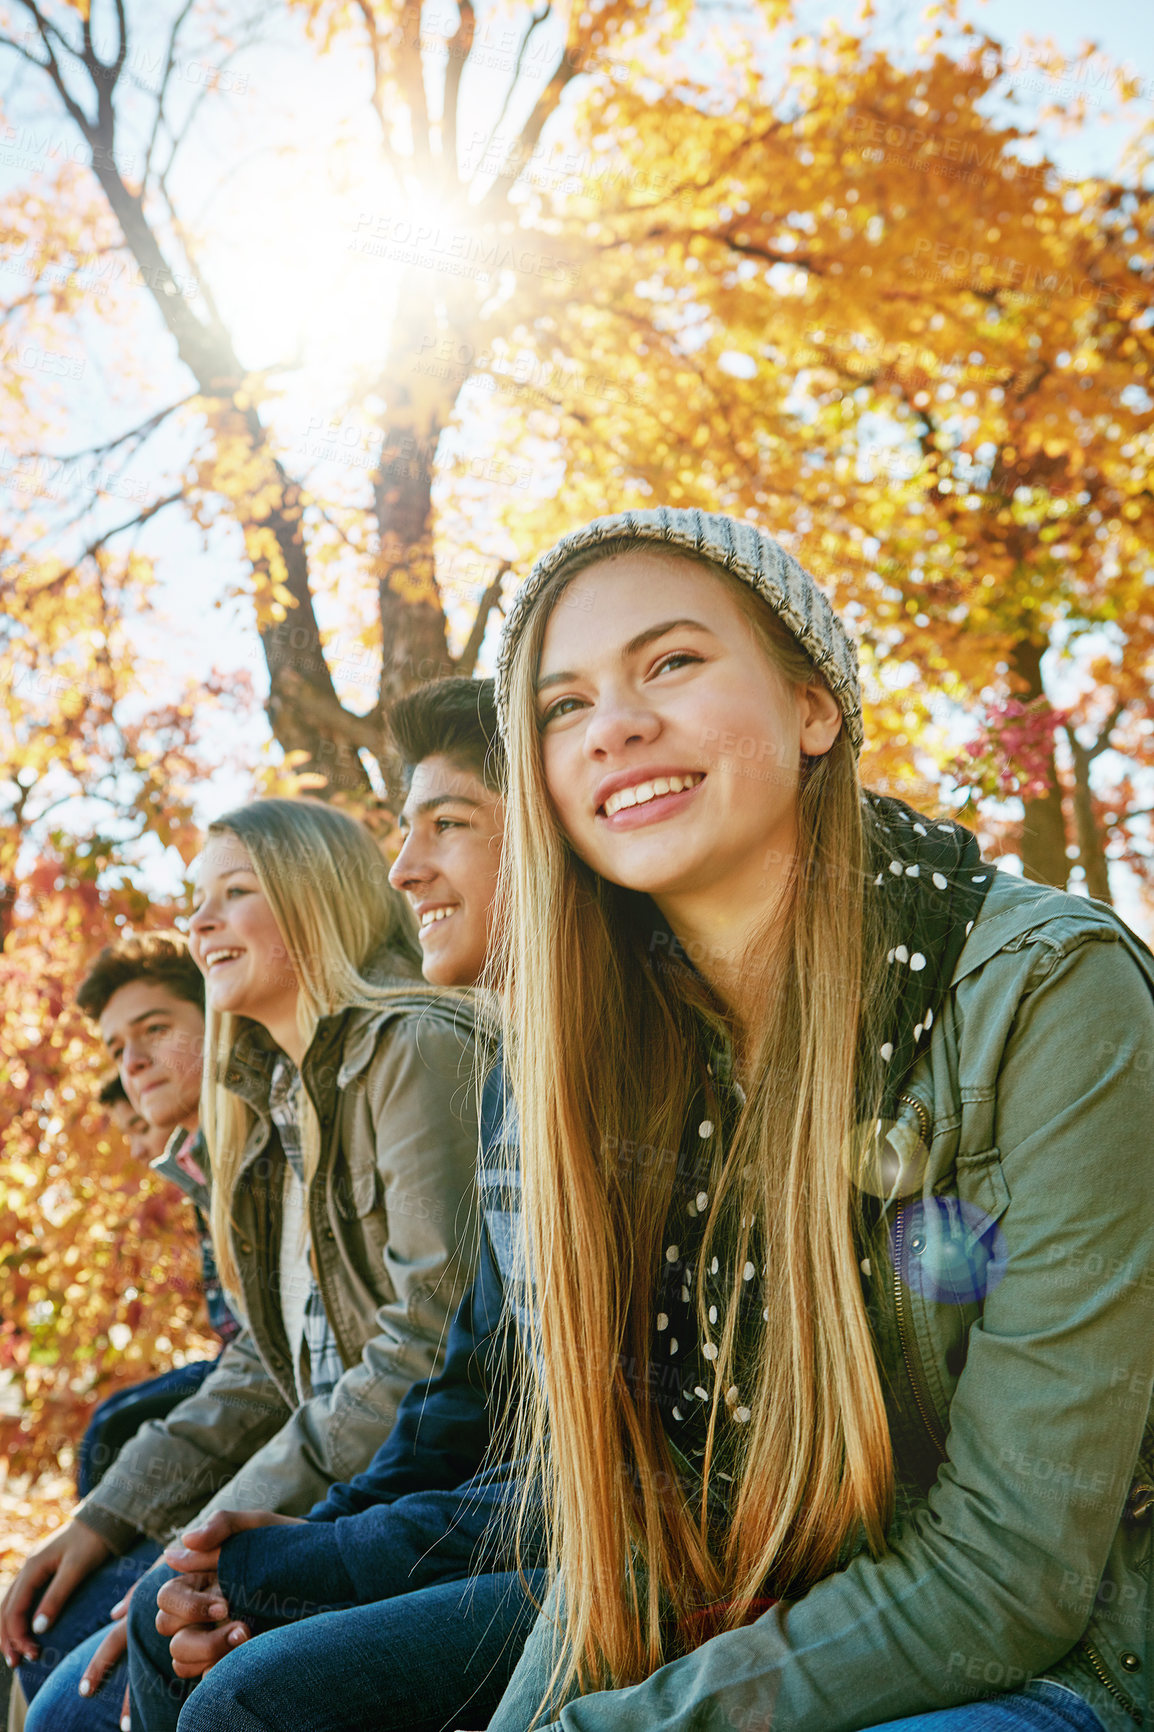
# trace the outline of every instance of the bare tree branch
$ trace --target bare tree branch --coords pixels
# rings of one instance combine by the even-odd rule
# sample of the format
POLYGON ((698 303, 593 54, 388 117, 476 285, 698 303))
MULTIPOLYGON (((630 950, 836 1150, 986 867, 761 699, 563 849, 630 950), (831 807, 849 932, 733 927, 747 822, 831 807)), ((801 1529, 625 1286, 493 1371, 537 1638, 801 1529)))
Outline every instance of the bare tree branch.
POLYGON ((499 605, 504 578, 512 568, 511 562, 503 562, 480 599, 468 638, 456 663, 456 672, 466 677, 472 677, 493 609, 499 605))
POLYGON ((145 154, 141 177, 141 185, 146 187, 151 169, 152 160, 161 125, 165 122, 165 107, 169 84, 175 65, 176 48, 180 32, 196 0, 186 0, 174 23, 170 34, 165 64, 157 97, 156 112, 145 154))
POLYGON ((67 464, 79 461, 86 457, 104 456, 130 440, 139 438, 144 441, 171 415, 195 399, 197 393, 191 393, 180 400, 157 412, 135 427, 109 441, 52 459, 67 464))
POLYGON ((471 0, 458 0, 459 16, 458 28, 447 46, 448 59, 444 83, 441 136, 443 174, 451 178, 454 188, 460 184, 460 169, 457 154, 459 92, 464 66, 472 50, 475 28, 475 11, 471 0))
POLYGON ((541 12, 534 12, 520 42, 512 76, 504 95, 501 108, 487 138, 481 157, 482 162, 493 147, 507 116, 511 102, 519 81, 525 57, 531 39, 539 27, 547 21, 552 12, 551 0, 547 0, 541 12))

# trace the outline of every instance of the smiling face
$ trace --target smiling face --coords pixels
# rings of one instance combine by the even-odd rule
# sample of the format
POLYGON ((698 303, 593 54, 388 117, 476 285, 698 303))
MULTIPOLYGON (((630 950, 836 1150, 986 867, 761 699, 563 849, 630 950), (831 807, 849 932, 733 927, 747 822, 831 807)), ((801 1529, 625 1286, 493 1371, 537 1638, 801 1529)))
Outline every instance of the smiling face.
POLYGON ((197 1129, 204 1042, 204 1017, 199 1007, 173 994, 167 987, 140 978, 127 984, 111 995, 99 1018, 100 1033, 119 1072, 132 1109, 156 1129, 167 1133, 179 1125, 191 1130, 197 1129))
POLYGON ((581 605, 556 605, 545 629, 537 683, 545 781, 560 821, 578 855, 603 878, 652 896, 677 931, 679 910, 693 909, 692 925, 705 913, 761 903, 770 866, 791 860, 796 844, 796 807, 801 758, 826 752, 840 729, 840 711, 825 685, 792 686, 770 661, 765 648, 727 585, 708 568, 686 557, 639 548, 597 563, 574 577, 581 605))
POLYGON ((479 777, 441 753, 417 763, 399 821, 405 840, 389 875, 393 887, 406 893, 418 921, 425 979, 437 985, 473 985, 479 978, 487 956, 503 833, 503 802, 479 777))
POLYGON ((237 838, 228 832, 211 834, 198 864, 198 894, 190 928, 190 952, 205 976, 207 997, 216 1013, 244 1016, 263 1025, 277 1038, 295 1026, 298 978, 269 903, 253 868, 250 855, 237 838))

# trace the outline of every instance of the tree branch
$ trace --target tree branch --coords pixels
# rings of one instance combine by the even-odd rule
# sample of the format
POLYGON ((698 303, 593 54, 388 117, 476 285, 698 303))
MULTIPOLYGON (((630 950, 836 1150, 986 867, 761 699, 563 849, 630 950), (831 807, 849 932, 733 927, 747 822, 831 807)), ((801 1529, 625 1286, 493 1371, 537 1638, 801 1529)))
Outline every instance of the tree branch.
POLYGON ((384 746, 384 735, 379 716, 374 712, 362 717, 345 709, 336 697, 324 694, 294 669, 286 666, 280 673, 282 693, 293 705, 305 722, 324 738, 342 741, 354 752, 364 749, 380 760, 384 746))
POLYGON ((482 153, 482 162, 493 147, 507 116, 513 95, 519 81, 525 56, 531 39, 538 27, 547 21, 552 11, 550 0, 546 0, 542 11, 533 13, 520 43, 511 79, 505 92, 501 108, 490 131, 482 153))
POLYGON ((195 0, 186 0, 175 21, 170 35, 165 65, 157 97, 156 113, 145 154, 141 177, 142 188, 147 184, 154 152, 158 139, 160 127, 165 120, 165 106, 170 78, 174 69, 177 41, 184 23, 193 7, 195 0))
POLYGON ((499 605, 504 578, 512 568, 511 562, 503 562, 482 595, 465 645, 456 663, 456 673, 472 679, 477 659, 482 646, 490 615, 495 607, 499 605))
POLYGON ((471 0, 458 0, 459 16, 458 28, 447 45, 448 58, 445 77, 442 114, 441 147, 443 170, 447 177, 450 173, 455 187, 460 185, 460 168, 457 157, 459 92, 464 66, 472 50, 475 30, 475 11, 471 0))

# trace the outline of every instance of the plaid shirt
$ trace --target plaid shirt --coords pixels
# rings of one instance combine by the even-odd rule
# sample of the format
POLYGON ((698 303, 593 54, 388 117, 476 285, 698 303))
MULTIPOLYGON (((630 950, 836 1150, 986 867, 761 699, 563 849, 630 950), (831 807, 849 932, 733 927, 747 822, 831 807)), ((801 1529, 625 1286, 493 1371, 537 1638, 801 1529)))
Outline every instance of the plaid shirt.
MULTIPOLYGON (((310 1255, 308 1259, 309 1287, 304 1310, 302 1367, 299 1375, 310 1396, 328 1395, 344 1373, 344 1367, 335 1336, 328 1319, 310 1255)), ((277 1058, 271 1082, 269 1110, 291 1169, 304 1190, 305 1184, 299 1122, 300 1073, 290 1059, 282 1054, 277 1058)))

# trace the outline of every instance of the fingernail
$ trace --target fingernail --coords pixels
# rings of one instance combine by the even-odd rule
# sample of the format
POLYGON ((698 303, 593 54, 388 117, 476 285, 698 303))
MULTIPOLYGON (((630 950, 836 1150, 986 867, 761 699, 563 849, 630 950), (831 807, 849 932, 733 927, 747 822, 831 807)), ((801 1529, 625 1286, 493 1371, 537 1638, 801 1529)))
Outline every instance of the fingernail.
POLYGON ((92 1688, 91 1681, 87 1678, 83 1678, 79 1685, 79 1695, 86 1697, 91 1694, 92 1688))
POLYGON ((43 1613, 38 1613, 34 1618, 32 1624, 32 1629, 35 1634, 42 1634, 49 1628, 50 1622, 49 1618, 43 1613))
POLYGON ((188 1550, 182 1545, 175 1543, 166 1548, 165 1557, 173 1560, 186 1558, 190 1555, 188 1550))
POLYGON ((224 1602, 211 1604, 208 1608, 208 1617, 219 1620, 228 1617, 228 1607, 224 1602))
POLYGON ((235 1645, 244 1640, 247 1633, 245 1630, 239 1628, 230 1633, 228 1639, 229 1645, 235 1645))
POLYGON ((131 1732, 131 1721, 129 1716, 125 1715, 120 1722, 120 1732, 131 1732))
POLYGON ((5 1660, 7 1665, 10 1669, 14 1669, 17 1663, 14 1657, 5 1654, 5 1660))

